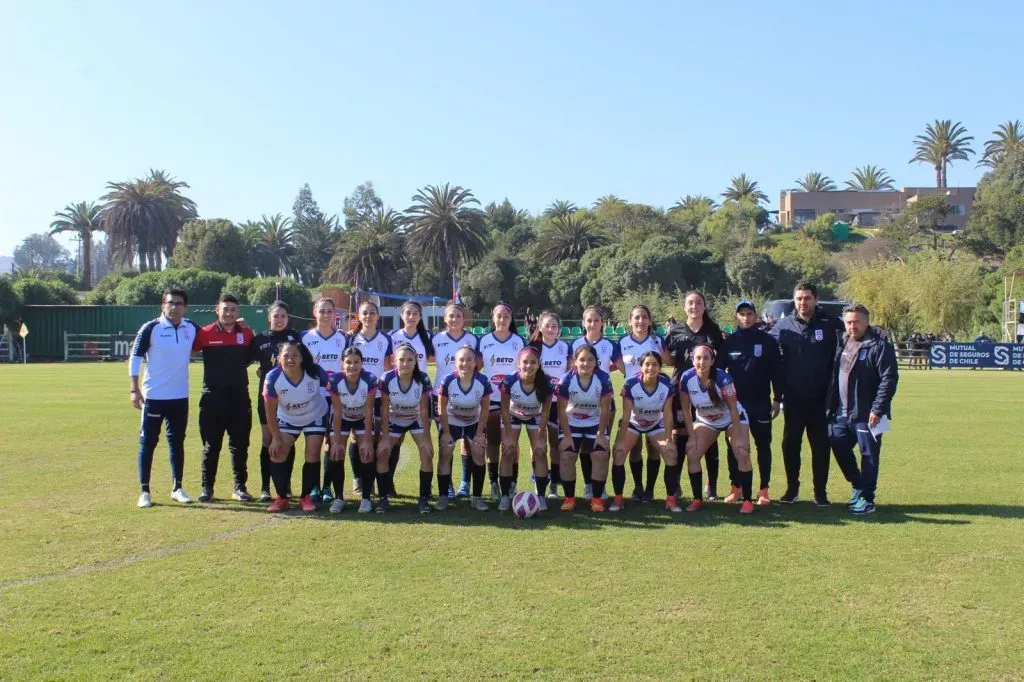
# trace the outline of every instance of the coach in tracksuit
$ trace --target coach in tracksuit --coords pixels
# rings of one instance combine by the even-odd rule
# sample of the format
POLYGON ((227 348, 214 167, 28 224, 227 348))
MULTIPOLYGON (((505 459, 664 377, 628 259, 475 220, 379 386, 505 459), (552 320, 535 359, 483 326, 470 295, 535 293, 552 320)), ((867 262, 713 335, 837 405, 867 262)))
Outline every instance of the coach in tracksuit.
POLYGON ((890 418, 892 398, 897 390, 898 370, 894 347, 874 328, 870 327, 868 310, 863 305, 853 305, 844 310, 845 335, 836 350, 828 395, 828 413, 831 445, 837 460, 853 490, 848 506, 854 514, 869 514, 874 512, 882 434, 874 435, 870 431, 883 417, 890 418), (861 464, 859 472, 853 450, 854 443, 858 445, 861 452, 861 464))
POLYGON ((138 460, 139 477, 142 491, 138 501, 139 508, 151 507, 150 479, 153 456, 162 428, 166 423, 166 436, 169 447, 172 476, 172 499, 182 503, 191 503, 191 499, 182 488, 184 461, 184 441, 188 417, 189 365, 193 344, 199 328, 196 324, 184 317, 188 302, 186 291, 178 289, 166 289, 162 295, 162 316, 144 324, 137 333, 129 361, 130 397, 133 406, 142 411, 138 460), (139 377, 144 359, 146 363, 146 373, 140 389, 139 377))
MULTIPOLYGON (((737 330, 725 339, 724 350, 725 368, 733 378, 738 399, 748 414, 750 433, 756 446, 760 481, 758 497, 758 505, 770 504, 769 489, 772 459, 772 420, 778 416, 784 396, 782 366, 778 343, 769 333, 759 327, 755 306, 750 300, 740 300, 735 309, 737 330)), ((738 476, 734 459, 730 450, 729 457, 730 473, 735 487, 738 476)), ((737 492, 734 487, 731 496, 737 492)))
POLYGON ((784 464, 787 477, 787 489, 779 502, 790 503, 796 501, 799 495, 802 439, 805 430, 811 449, 814 499, 817 506, 826 507, 830 505, 826 492, 830 462, 830 447, 826 414, 826 396, 831 375, 836 347, 843 330, 842 323, 817 306, 818 299, 817 290, 811 283, 799 282, 794 289, 795 314, 781 318, 769 332, 778 342, 781 350, 784 379, 784 425, 782 447, 784 464))
POLYGON ((212 502, 220 454, 226 432, 234 477, 233 499, 250 502, 252 498, 246 489, 248 452, 252 422, 251 402, 248 393, 248 375, 247 368, 251 361, 249 347, 254 335, 249 327, 237 324, 239 310, 237 298, 227 294, 221 296, 216 307, 217 321, 201 328, 194 344, 194 349, 203 352, 203 391, 199 405, 199 425, 203 446, 201 465, 202 491, 199 502, 212 502))

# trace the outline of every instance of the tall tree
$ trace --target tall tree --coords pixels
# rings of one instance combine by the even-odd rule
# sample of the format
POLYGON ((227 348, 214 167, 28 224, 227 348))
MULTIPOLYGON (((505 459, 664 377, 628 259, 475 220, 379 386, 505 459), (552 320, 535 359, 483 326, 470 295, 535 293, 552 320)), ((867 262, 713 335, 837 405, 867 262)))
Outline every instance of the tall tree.
POLYGON ((553 264, 566 260, 578 260, 589 250, 609 243, 610 239, 599 228, 596 222, 582 210, 571 214, 560 216, 552 220, 550 226, 541 232, 535 245, 534 254, 537 259, 553 264))
POLYGON ((343 210, 345 229, 354 227, 362 221, 371 217, 377 211, 383 208, 385 202, 377 195, 372 181, 366 181, 356 187, 352 194, 344 199, 343 210))
POLYGON ((173 268, 194 268, 250 277, 254 275, 251 252, 242 233, 231 221, 220 219, 207 220, 196 219, 188 222, 181 229, 177 246, 167 265, 173 268))
POLYGON ((295 255, 291 225, 291 218, 287 218, 279 213, 269 217, 264 214, 258 223, 259 229, 256 245, 257 251, 273 263, 279 276, 284 276, 293 271, 293 259, 295 255))
POLYGON ((555 200, 544 209, 543 214, 544 217, 555 218, 572 213, 578 210, 577 206, 573 202, 564 200, 555 200))
POLYGON ((739 202, 744 200, 748 200, 758 204, 769 201, 767 195, 759 189, 757 182, 747 177, 744 172, 739 175, 732 178, 729 187, 720 195, 727 200, 739 202))
POLYGON ((819 192, 836 191, 836 184, 827 176, 817 171, 813 171, 808 173, 802 178, 795 181, 797 185, 805 192, 819 192))
POLYGON ((45 233, 28 235, 16 249, 13 254, 13 264, 15 269, 22 272, 34 270, 54 270, 67 271, 73 264, 70 253, 65 249, 51 236, 45 233))
POLYGON ((516 225, 527 221, 530 217, 529 211, 522 209, 517 209, 506 197, 503 202, 499 204, 492 202, 487 205, 484 210, 484 214, 489 227, 500 232, 505 232, 516 225))
POLYGON ((986 142, 982 159, 978 162, 978 166, 986 166, 993 168, 1005 153, 1024 150, 1024 128, 1019 120, 1002 123, 992 133, 994 137, 986 142))
POLYGON ((361 218, 358 226, 345 230, 343 239, 324 272, 324 278, 340 282, 357 283, 364 289, 385 289, 396 271, 408 268, 401 230, 405 222, 404 216, 391 209, 378 207, 368 216, 361 218))
POLYGON ((682 197, 669 209, 668 213, 672 214, 680 211, 705 212, 709 213, 716 208, 716 202, 710 197, 702 195, 687 195, 682 197))
POLYGON ((93 264, 92 263, 92 248, 93 244, 92 233, 101 230, 100 221, 100 207, 92 202, 80 202, 76 204, 68 204, 63 211, 55 213, 55 219, 50 225, 50 235, 66 232, 71 232, 77 234, 81 241, 82 255, 80 265, 82 273, 82 288, 87 291, 91 289, 93 264))
POLYGON ((442 187, 431 185, 420 190, 412 198, 413 203, 405 212, 408 222, 408 245, 433 259, 442 280, 450 280, 454 272, 460 265, 473 263, 485 254, 487 247, 487 235, 482 212, 471 206, 480 203, 468 189, 446 183, 442 187))
POLYGON ((894 190, 894 182, 884 169, 873 165, 867 165, 863 167, 855 168, 852 173, 853 179, 845 181, 846 187, 850 189, 864 191, 894 190))
POLYGON ((936 170, 936 187, 941 188, 947 187, 947 168, 951 161, 968 160, 970 154, 974 153, 969 144, 974 138, 968 134, 966 129, 960 122, 954 123, 949 119, 927 123, 924 135, 915 136, 916 153, 909 163, 927 163, 936 170))
POLYGON ((305 217, 293 224, 294 270, 304 285, 315 286, 321 283, 322 273, 329 263, 339 237, 337 216, 326 217, 321 215, 315 218, 305 217))

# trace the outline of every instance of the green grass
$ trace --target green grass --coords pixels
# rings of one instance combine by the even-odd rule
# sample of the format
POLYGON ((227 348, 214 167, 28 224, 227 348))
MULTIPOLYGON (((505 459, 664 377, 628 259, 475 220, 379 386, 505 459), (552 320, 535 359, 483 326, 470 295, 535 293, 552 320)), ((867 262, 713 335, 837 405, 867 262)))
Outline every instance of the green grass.
MULTIPOLYGON (((229 502, 183 507, 169 503, 167 452, 161 444, 154 469, 154 509, 137 510, 135 460, 138 413, 128 405, 124 364, 0 366, 0 534, 0 679, 362 679, 507 678, 582 679, 1021 679, 1024 660, 1024 514, 1021 411, 1024 393, 1021 374, 999 372, 905 372, 895 404, 894 431, 885 442, 877 515, 853 520, 840 505, 824 512, 808 504, 769 507, 746 519, 720 503, 697 515, 670 515, 659 505, 633 505, 623 514, 558 513, 526 521, 456 508, 421 519, 408 497, 388 516, 270 516, 260 506, 229 502)), ((187 439, 186 490, 198 495, 199 443, 194 406, 187 439)), ((400 492, 416 490, 416 467, 407 451, 397 480, 400 492)), ((848 489, 833 465, 830 494, 844 500, 848 489)), ((784 484, 776 430, 775 490, 784 484)), ((230 481, 229 462, 222 456, 220 480, 230 481)))

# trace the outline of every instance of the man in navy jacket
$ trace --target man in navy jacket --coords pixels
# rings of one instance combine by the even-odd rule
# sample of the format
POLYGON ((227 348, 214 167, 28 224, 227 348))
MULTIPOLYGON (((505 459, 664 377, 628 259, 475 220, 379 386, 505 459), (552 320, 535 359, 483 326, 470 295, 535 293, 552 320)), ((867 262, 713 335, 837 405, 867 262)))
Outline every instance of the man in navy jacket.
POLYGON ((845 309, 843 317, 846 333, 836 350, 828 394, 828 412, 831 444, 839 466, 854 489, 848 506, 854 514, 873 514, 879 467, 881 432, 876 436, 871 431, 882 419, 890 417, 892 399, 896 391, 898 380, 897 362, 894 347, 869 325, 869 311, 858 303, 845 309), (853 450, 854 443, 858 445, 861 452, 861 466, 859 472, 853 450))

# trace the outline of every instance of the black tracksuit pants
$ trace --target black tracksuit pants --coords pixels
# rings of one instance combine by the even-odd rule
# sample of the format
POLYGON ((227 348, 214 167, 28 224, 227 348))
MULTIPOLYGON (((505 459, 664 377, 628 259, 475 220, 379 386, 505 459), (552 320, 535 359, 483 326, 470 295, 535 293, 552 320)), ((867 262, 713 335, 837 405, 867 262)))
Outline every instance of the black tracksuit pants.
POLYGON ((800 485, 801 451, 804 432, 806 432, 810 446, 813 484, 815 497, 824 497, 827 489, 830 461, 830 449, 829 432, 825 409, 825 398, 805 401, 786 400, 783 411, 784 427, 782 444, 783 458, 787 479, 787 491, 792 492, 798 491, 800 485))
POLYGON ((251 402, 246 388, 213 390, 203 394, 200 399, 199 420, 200 433, 203 444, 201 467, 202 486, 204 490, 212 490, 215 484, 220 454, 226 433, 228 437, 228 447, 231 457, 235 489, 244 488, 247 481, 247 464, 252 418, 251 402))

